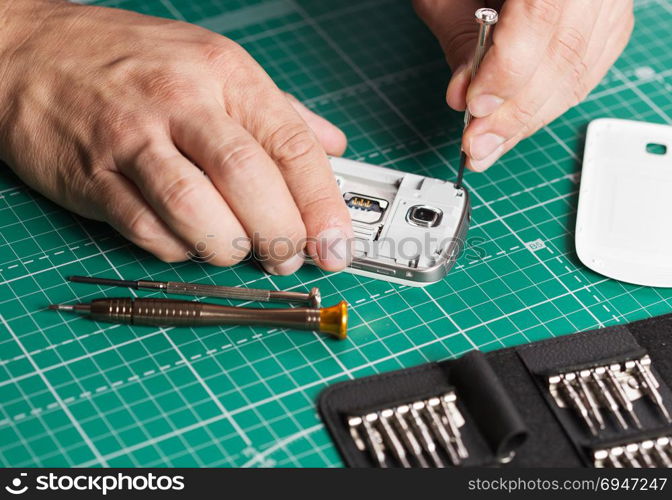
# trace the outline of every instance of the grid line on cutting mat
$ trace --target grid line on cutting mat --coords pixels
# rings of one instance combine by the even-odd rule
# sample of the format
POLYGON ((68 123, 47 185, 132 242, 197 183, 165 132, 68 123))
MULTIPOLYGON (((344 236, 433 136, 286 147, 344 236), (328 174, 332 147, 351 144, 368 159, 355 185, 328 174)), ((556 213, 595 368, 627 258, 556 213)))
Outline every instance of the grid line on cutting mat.
MULTIPOLYGON (((518 146, 485 175, 467 174, 466 181, 472 193, 473 219, 466 250, 446 279, 423 290, 340 273, 333 276, 308 267, 289 277, 267 277, 249 262, 227 269, 193 263, 163 264, 130 244, 105 225, 79 219, 32 192, 5 169, 0 175, 0 462, 4 466, 339 466, 340 460, 316 414, 314 398, 328 383, 457 356, 474 348, 489 350, 671 312, 672 292, 613 282, 582 268, 573 250, 573 228, 577 203, 581 148, 588 121, 607 116, 671 123, 672 58, 664 20, 672 18, 672 3, 662 0, 649 0, 636 3, 637 25, 629 48, 587 100, 518 146), (321 288, 326 305, 344 298, 351 304, 351 339, 336 343, 309 333, 248 327, 158 328, 97 324, 84 319, 45 311, 46 304, 128 294, 123 290, 70 284, 64 278, 73 274, 193 281, 283 289, 321 288)), ((441 104, 449 74, 435 41, 413 13, 409 1, 381 0, 331 2, 276 0, 109 0, 93 3, 193 22, 216 29, 240 41, 282 87, 343 128, 349 138, 348 157, 441 178, 454 176, 462 117, 441 104)))

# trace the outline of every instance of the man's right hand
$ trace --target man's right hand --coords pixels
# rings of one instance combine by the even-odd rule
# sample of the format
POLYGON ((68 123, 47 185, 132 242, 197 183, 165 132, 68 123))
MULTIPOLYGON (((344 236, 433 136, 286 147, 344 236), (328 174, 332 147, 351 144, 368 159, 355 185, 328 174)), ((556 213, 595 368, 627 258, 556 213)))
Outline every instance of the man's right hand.
POLYGON ((0 156, 25 182, 54 201, 86 217, 107 221, 128 239, 166 261, 184 260, 189 252, 205 251, 216 265, 231 265, 245 257, 251 245, 269 273, 290 274, 301 266, 303 247, 323 269, 340 270, 347 264, 348 244, 352 237, 351 222, 325 154, 341 154, 346 146, 343 133, 278 89, 266 73, 239 45, 224 37, 192 25, 123 11, 47 0, 0 1, 0 156))

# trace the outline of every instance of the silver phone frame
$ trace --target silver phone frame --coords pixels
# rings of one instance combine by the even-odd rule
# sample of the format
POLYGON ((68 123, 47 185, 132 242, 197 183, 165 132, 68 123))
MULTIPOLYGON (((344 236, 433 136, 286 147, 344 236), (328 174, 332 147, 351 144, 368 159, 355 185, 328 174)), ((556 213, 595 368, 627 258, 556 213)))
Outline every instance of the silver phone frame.
POLYGON ((398 265, 388 264, 364 258, 355 257, 345 271, 355 274, 410 286, 425 286, 442 280, 454 265, 465 245, 471 214, 471 208, 469 192, 463 187, 465 198, 465 208, 458 224, 458 228, 452 242, 442 253, 434 266, 422 269, 409 269, 398 265), (397 276, 398 271, 402 272, 404 277, 397 276))
MULTIPOLYGON (((410 286, 425 286, 442 280, 453 266, 466 244, 466 236, 468 231, 471 215, 471 206, 469 193, 463 185, 461 189, 465 198, 463 210, 451 242, 438 257, 436 262, 433 266, 421 269, 414 269, 395 264, 385 263, 363 257, 354 257, 345 271, 350 273, 410 286)), ((362 166, 367 166, 388 169, 390 167, 381 167, 361 162, 362 166)), ((423 200, 419 199, 417 205, 424 205, 423 200)), ((431 177, 414 174, 430 179, 431 177)))

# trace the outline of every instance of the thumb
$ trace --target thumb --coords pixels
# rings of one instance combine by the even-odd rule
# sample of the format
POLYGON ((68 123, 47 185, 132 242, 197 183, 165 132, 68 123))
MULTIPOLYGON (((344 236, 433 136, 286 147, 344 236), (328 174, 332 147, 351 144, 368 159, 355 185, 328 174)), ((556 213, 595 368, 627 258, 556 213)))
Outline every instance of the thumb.
POLYGON ((462 111, 466 109, 466 94, 470 79, 470 70, 478 33, 478 25, 475 21, 474 14, 477 9, 483 6, 483 1, 475 0, 414 0, 413 4, 418 15, 427 25, 437 38, 444 52, 447 61, 452 71, 452 75, 447 91, 446 99, 449 106, 455 110, 462 111))

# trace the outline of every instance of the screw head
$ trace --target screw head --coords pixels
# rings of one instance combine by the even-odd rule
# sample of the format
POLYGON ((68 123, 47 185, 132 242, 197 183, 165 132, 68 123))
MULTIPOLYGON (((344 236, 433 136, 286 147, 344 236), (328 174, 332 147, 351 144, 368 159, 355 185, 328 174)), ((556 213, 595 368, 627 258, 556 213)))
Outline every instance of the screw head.
POLYGON ((498 13, 494 9, 488 8, 479 8, 475 13, 475 17, 477 21, 482 24, 490 25, 495 24, 498 20, 498 13))

